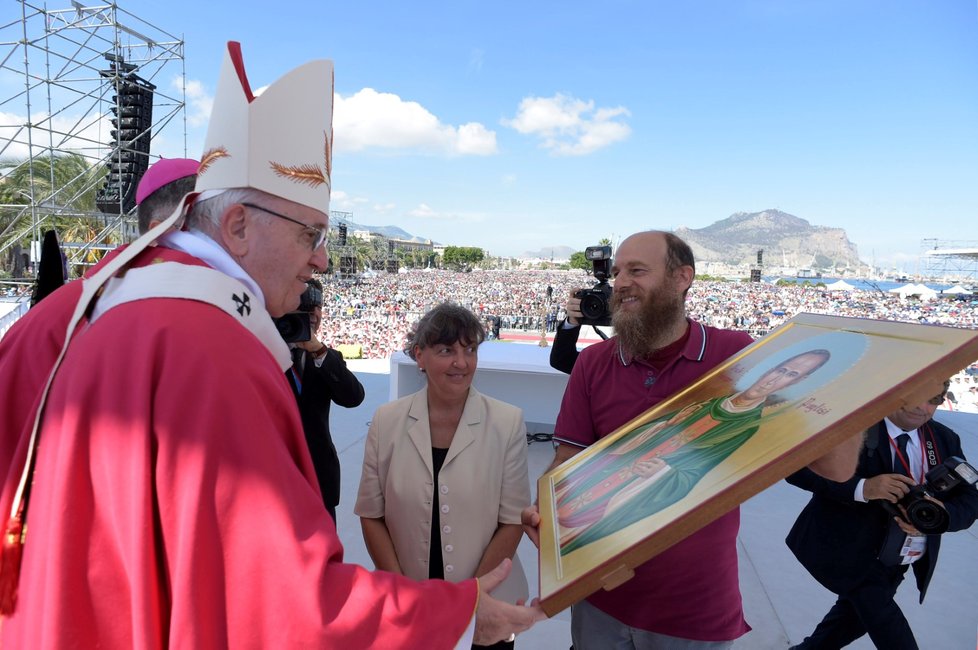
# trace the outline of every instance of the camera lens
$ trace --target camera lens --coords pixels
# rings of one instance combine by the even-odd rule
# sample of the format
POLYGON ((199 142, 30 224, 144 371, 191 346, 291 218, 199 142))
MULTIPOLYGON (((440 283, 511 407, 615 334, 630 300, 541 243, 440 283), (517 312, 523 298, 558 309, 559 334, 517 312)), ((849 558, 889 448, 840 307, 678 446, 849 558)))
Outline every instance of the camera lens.
POLYGON ((947 530, 949 523, 949 518, 945 509, 938 505, 928 500, 922 498, 906 507, 908 517, 911 523, 920 531, 929 534, 940 534, 947 530))
POLYGON ((289 314, 281 318, 275 319, 275 323, 278 330, 283 339, 290 341, 300 334, 301 330, 301 324, 298 319, 294 314, 289 314))
POLYGON ((580 309, 583 316, 588 319, 594 320, 602 318, 606 315, 606 304, 603 295, 591 293, 582 298, 580 305, 580 309))

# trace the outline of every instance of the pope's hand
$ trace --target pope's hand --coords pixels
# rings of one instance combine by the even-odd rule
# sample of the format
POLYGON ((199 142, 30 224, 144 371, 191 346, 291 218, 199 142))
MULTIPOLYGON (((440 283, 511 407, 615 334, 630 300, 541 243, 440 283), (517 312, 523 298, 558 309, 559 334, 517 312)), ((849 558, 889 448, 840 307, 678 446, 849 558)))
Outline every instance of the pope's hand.
POLYGON ((535 598, 528 608, 522 604, 510 604, 493 598, 490 593, 502 583, 509 574, 512 567, 512 560, 506 559, 497 567, 478 579, 480 591, 479 602, 476 613, 476 622, 473 642, 479 645, 490 645, 507 639, 530 628, 537 622, 548 618, 535 598))

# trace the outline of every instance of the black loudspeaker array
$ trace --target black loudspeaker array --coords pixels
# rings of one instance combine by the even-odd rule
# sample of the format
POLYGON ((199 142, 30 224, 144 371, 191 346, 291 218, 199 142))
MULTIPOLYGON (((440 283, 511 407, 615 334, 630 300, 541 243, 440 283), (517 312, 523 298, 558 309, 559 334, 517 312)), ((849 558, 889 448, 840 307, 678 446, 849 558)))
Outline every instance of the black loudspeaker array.
POLYGON ((340 256, 340 265, 339 270, 341 279, 346 279, 353 278, 357 272, 357 262, 355 257, 351 256, 340 256))
POLYGON ((96 205, 99 210, 108 214, 129 213, 135 206, 136 187, 149 165, 153 102, 155 86, 134 74, 135 66, 125 62, 113 55, 105 55, 109 62, 109 69, 100 71, 100 75, 109 80, 114 89, 111 124, 112 151, 107 163, 107 173, 104 185, 96 192, 96 205))

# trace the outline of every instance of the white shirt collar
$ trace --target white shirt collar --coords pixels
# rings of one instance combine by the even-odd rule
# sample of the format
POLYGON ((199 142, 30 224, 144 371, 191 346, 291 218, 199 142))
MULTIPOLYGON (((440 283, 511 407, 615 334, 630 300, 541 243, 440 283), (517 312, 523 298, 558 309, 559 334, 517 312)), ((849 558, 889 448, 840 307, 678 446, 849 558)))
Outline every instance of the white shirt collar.
POLYGON ((160 238, 160 245, 186 253, 203 261, 209 266, 241 282, 251 290, 261 305, 265 305, 263 293, 258 285, 231 256, 227 251, 220 246, 209 236, 198 230, 172 231, 160 238))
POLYGON ((884 418, 884 422, 886 426, 888 434, 895 442, 898 436, 904 433, 910 434, 908 443, 908 447, 917 447, 919 444, 919 436, 916 434, 918 430, 905 431, 896 425, 887 418, 884 418))

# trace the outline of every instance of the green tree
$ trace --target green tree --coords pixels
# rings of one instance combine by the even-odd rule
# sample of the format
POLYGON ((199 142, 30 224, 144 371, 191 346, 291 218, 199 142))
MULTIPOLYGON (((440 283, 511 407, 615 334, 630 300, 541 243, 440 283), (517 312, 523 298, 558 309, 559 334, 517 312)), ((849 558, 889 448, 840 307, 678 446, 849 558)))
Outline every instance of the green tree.
POLYGON ((38 156, 32 159, 0 160, 0 172, 2 176, 0 183, 0 204, 29 204, 32 200, 35 205, 71 206, 80 211, 95 211, 95 195, 106 172, 103 165, 91 166, 85 157, 79 154, 68 153, 59 155, 38 156))
POLYGON ((442 261, 447 267, 457 270, 469 270, 484 259, 485 255, 483 249, 476 247, 465 247, 449 246, 445 248, 442 261))
POLYGON ((587 271, 591 271, 592 265, 590 261, 586 259, 584 251, 578 251, 571 254, 569 261, 569 267, 572 269, 581 269, 587 271))
MULTIPOLYGON (((12 159, 0 160, 0 221, 0 251, 16 244, 26 248, 33 236, 31 220, 32 212, 27 206, 35 206, 35 214, 41 215, 40 232, 54 228, 62 242, 84 243, 94 240, 105 225, 104 220, 96 216, 95 194, 102 184, 106 171, 104 164, 92 165, 81 154, 68 153, 55 155, 37 156, 32 159, 12 159)), ((83 261, 94 262, 101 256, 101 252, 91 251, 83 261)), ((105 242, 118 243, 111 237, 106 237, 105 242)))

